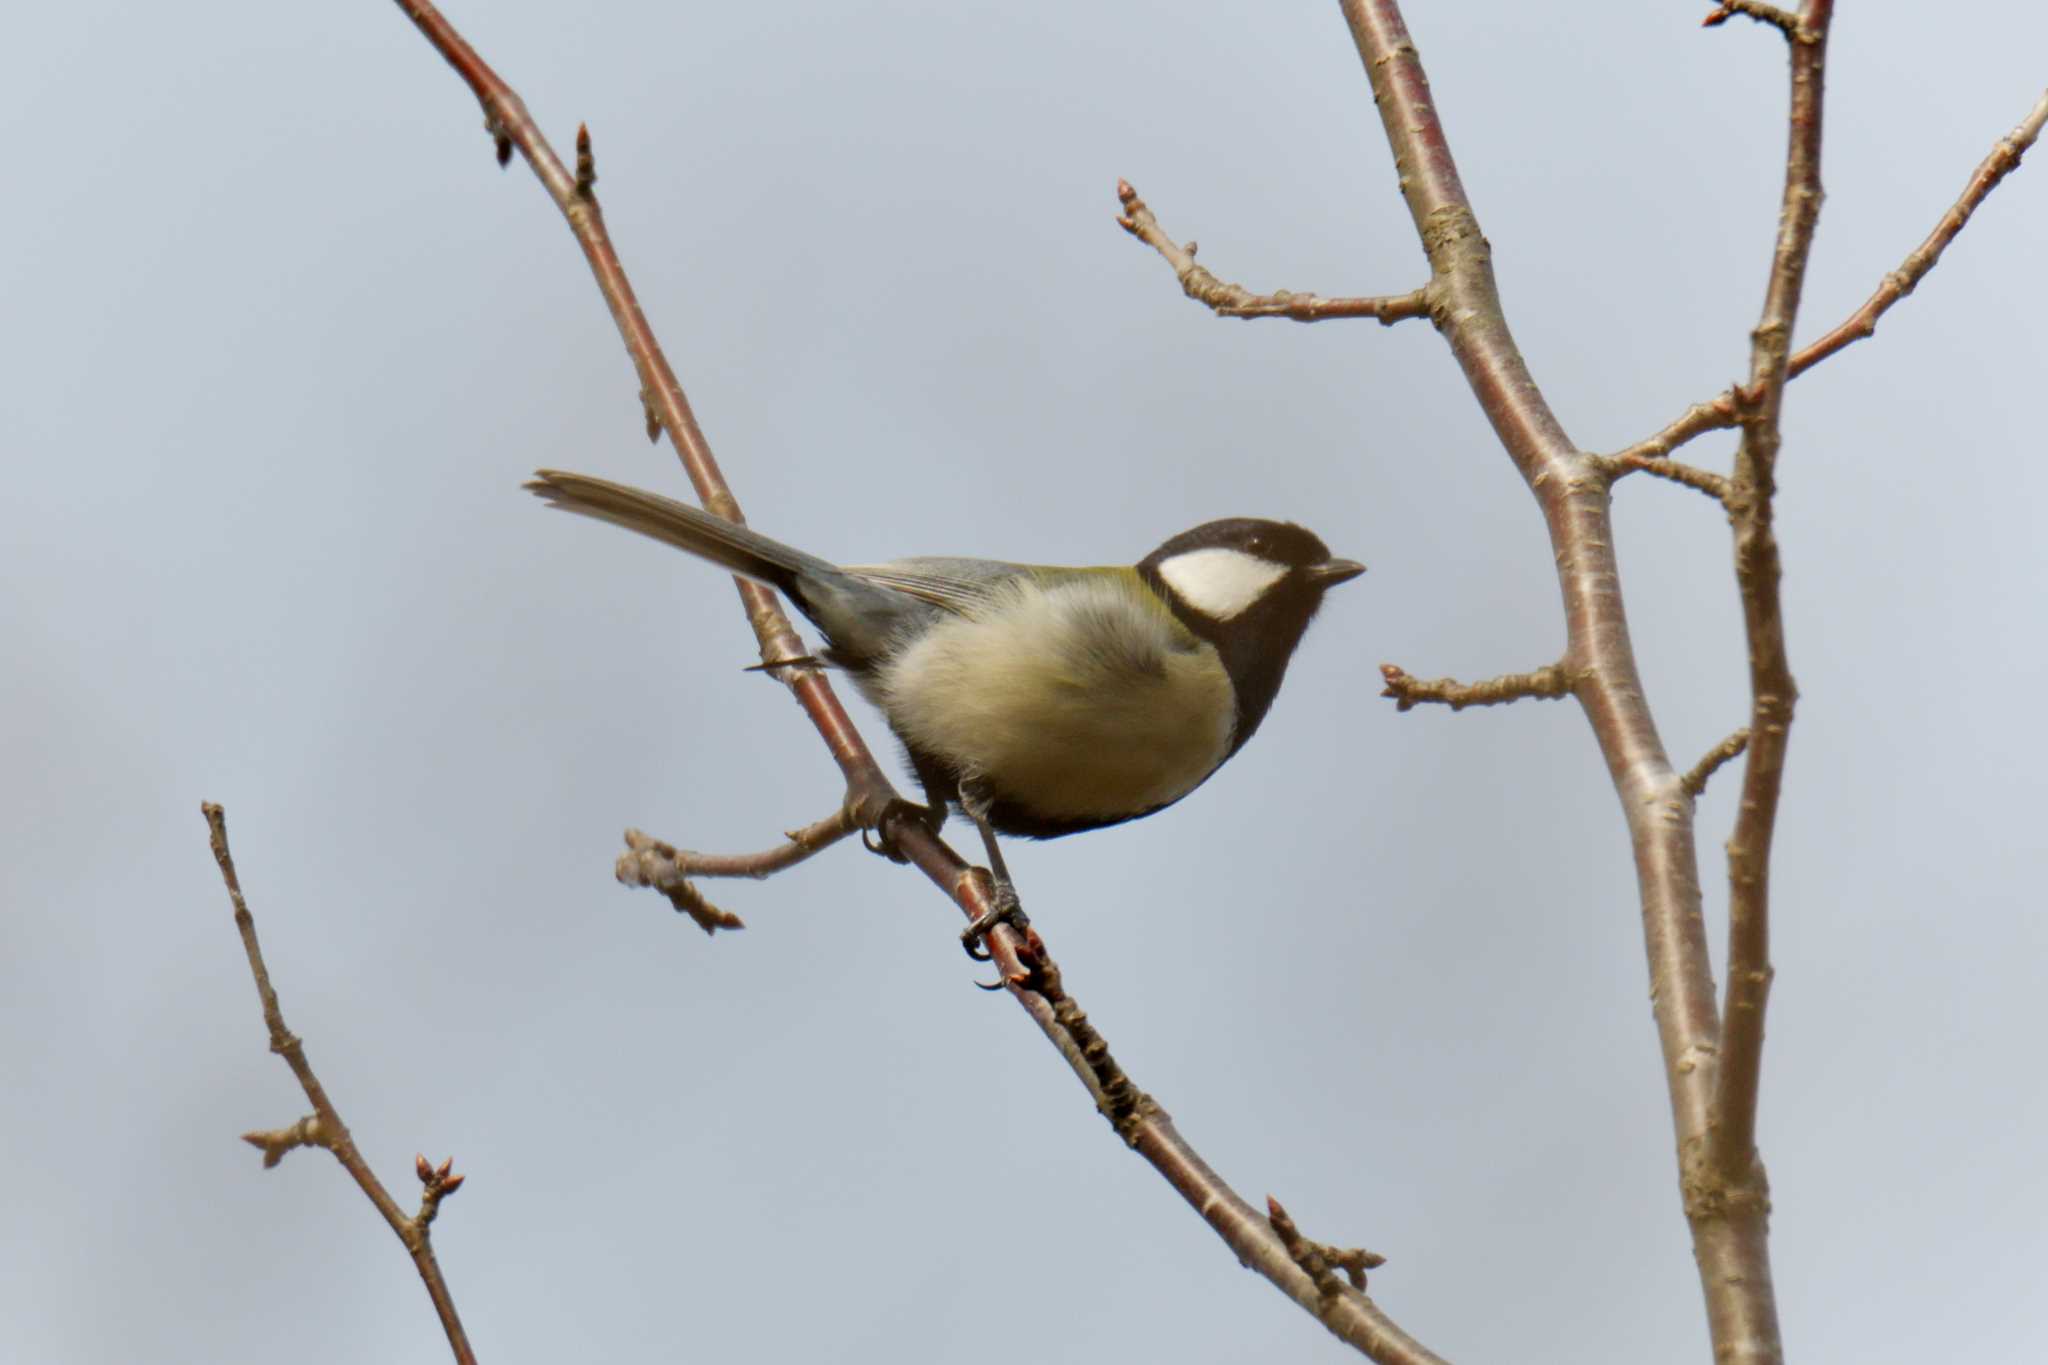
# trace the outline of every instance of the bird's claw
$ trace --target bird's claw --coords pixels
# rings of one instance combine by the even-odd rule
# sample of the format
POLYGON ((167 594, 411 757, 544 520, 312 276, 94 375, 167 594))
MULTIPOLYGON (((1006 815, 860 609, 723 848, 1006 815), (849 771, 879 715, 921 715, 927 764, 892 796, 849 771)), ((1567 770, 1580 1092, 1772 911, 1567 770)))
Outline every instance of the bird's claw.
POLYGON ((927 830, 935 833, 941 820, 934 819, 932 808, 897 797, 889 800, 870 826, 864 825, 860 832, 861 841, 868 851, 885 857, 894 863, 903 864, 909 861, 896 842, 886 831, 892 822, 899 818, 907 818, 924 826, 927 830))
MULTIPOLYGON (((961 938, 964 951, 974 961, 990 961, 993 955, 986 945, 987 936, 997 925, 1006 925, 1021 932, 1029 923, 1013 885, 1006 879, 991 878, 995 887, 992 907, 974 918, 962 931, 961 938)), ((1000 989, 1002 983, 989 989, 1000 989)))

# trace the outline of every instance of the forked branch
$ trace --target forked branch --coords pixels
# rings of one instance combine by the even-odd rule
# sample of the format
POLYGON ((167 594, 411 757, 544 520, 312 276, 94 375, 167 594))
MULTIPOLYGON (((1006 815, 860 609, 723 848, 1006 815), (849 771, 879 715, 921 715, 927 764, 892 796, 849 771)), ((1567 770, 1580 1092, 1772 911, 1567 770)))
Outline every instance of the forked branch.
POLYGON ((416 1164, 424 1190, 420 1213, 409 1216, 400 1208, 357 1149, 347 1127, 312 1068, 301 1040, 286 1027, 229 846, 223 807, 210 801, 202 804, 212 850, 233 906, 234 918, 257 989, 272 1051, 285 1060, 312 1106, 313 1113, 284 1128, 246 1133, 243 1139, 264 1152, 264 1167, 275 1167, 291 1149, 313 1145, 330 1151, 408 1250, 443 1327, 456 1361, 472 1365, 475 1359, 432 1246, 428 1230, 443 1198, 461 1185, 462 1177, 452 1172, 452 1160, 435 1168, 419 1157, 416 1164))
MULTIPOLYGON (((1958 198, 1946 209, 1926 238, 1907 255, 1899 267, 1887 274, 1864 304, 1824 335, 1794 353, 1787 364, 1787 378, 1795 378, 1854 343, 1874 335, 1880 317, 1916 289, 1999 182, 2019 166, 2025 153, 2036 143, 2048 121, 2048 92, 2043 93, 2019 124, 1997 142, 1971 174, 1958 198)), ((1735 427, 1741 422, 1738 389, 1731 387, 1707 402, 1694 405, 1661 431, 1616 453, 1610 460, 1624 461, 1664 456, 1707 432, 1735 427)))
MULTIPOLYGON (((1596 737, 1630 828, 1656 1020, 1680 1150, 1697 1146, 1707 1134, 1713 1087, 1710 1062, 1719 1043, 1719 1022, 1701 909, 1693 809, 1662 746, 1631 644, 1614 547, 1608 469, 1570 440, 1530 374, 1505 318, 1484 233, 1459 176, 1434 97, 1396 0, 1343 0, 1342 7, 1372 87, 1407 206, 1432 268, 1433 316, 1502 445, 1543 509, 1565 608, 1567 647, 1563 665, 1596 737)), ((1691 1219, 1693 1246, 1717 1358, 1761 1362, 1778 1358, 1777 1325, 1761 1208, 1741 1207, 1724 1217, 1691 1219)))
POLYGON ((1829 332, 1797 352, 1789 361, 1788 374, 1794 377, 1855 342, 1873 336, 1880 316, 1908 295, 1929 272, 1992 190, 2019 165, 2026 151, 2035 144, 2048 120, 2048 92, 2044 92, 2021 122, 1999 141, 1972 173, 1961 195, 1944 213, 1931 232, 1878 287, 1858 309, 1829 332))

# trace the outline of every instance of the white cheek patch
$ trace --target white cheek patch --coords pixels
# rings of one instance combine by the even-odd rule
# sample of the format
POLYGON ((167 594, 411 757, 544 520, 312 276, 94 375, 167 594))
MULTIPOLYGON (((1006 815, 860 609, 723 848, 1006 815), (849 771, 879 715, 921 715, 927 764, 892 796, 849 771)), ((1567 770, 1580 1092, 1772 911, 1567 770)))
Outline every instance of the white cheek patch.
POLYGON ((1287 567, 1232 548, 1212 547, 1179 553, 1159 563, 1159 574, 1178 596, 1198 612, 1214 620, 1228 621, 1249 608, 1288 573, 1287 567))

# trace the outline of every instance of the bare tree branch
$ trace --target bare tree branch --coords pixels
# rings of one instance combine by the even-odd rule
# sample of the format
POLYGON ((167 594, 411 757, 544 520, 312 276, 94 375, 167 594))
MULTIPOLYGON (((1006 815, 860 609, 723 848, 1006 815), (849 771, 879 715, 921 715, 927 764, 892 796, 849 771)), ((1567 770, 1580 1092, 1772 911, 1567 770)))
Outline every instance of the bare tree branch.
POLYGON ((1790 39, 1798 32, 1798 18, 1790 12, 1756 0, 1723 0, 1718 6, 1703 19, 1701 27, 1714 27, 1739 14, 1779 29, 1790 39))
POLYGON ((1929 234, 1879 286, 1865 303, 1828 333, 1798 351, 1788 363, 1788 374, 1794 377, 1855 342, 1874 335, 1879 317, 1910 293, 1927 274, 1992 190, 2014 169, 2048 123, 2048 91, 2044 93, 2022 121, 1997 143, 1973 172, 1961 195, 1946 211, 1929 234))
MULTIPOLYGON (((1755 1140, 1765 1010, 1772 971, 1769 961, 1769 887, 1770 853, 1797 690, 1789 668, 1779 588, 1782 567, 1774 530, 1775 469, 1782 439, 1780 425, 1792 334, 1822 199, 1820 170, 1825 63, 1833 0, 1804 0, 1790 54, 1789 142, 1780 223, 1746 385, 1738 392, 1742 429, 1726 501, 1734 531, 1735 566, 1749 651, 1751 716, 1739 811, 1728 849, 1730 899, 1726 997, 1709 1124, 1700 1141, 1680 1149, 1687 1168, 1687 1210, 1695 1228, 1720 1225, 1738 1242, 1712 1270, 1721 1274, 1748 1274, 1767 1261, 1768 1182, 1755 1140)), ((1773 1362, 1783 1359, 1774 1302, 1759 1294, 1709 1303, 1717 1343, 1725 1341, 1736 1359, 1773 1362)))
POLYGON ((1375 318, 1385 325, 1428 314, 1428 301, 1423 288, 1395 296, 1329 298, 1283 290, 1261 295, 1220 279, 1195 262, 1197 243, 1178 244, 1160 227, 1155 216, 1128 181, 1119 180, 1117 190, 1123 210, 1117 221, 1127 232, 1152 247, 1168 262, 1186 295, 1226 318, 1282 318, 1303 322, 1348 318, 1375 318))
MULTIPOLYGON (((1462 185, 1423 68, 1395 0, 1343 0, 1342 7, 1370 81, 1406 202, 1432 269, 1433 316, 1508 455, 1538 498, 1550 536, 1566 614, 1566 668, 1608 766, 1632 837, 1655 1014, 1680 1149, 1705 1139, 1720 1028, 1701 910, 1693 810, 1658 736, 1630 641, 1611 526, 1608 471, 1569 440, 1530 374, 1505 320, 1483 233, 1462 185)), ((1739 1229, 1728 1219, 1691 1219, 1694 1248, 1718 1358, 1775 1359, 1775 1308, 1760 1213, 1739 1229)))
POLYGON ((1380 669, 1385 685, 1381 695, 1397 700, 1397 711, 1405 712, 1420 704, 1442 704, 1456 711, 1466 707, 1504 704, 1526 698, 1557 699, 1571 694, 1571 679, 1564 665, 1554 663, 1527 673, 1513 673, 1476 683, 1461 683, 1449 678, 1430 680, 1416 679, 1394 664, 1381 664, 1380 669))
POLYGON ((1707 432, 1733 427, 1737 421, 1732 387, 1708 402, 1695 404, 1660 431, 1605 458, 1611 463, 1622 464, 1665 456, 1707 432))
POLYGON ((1725 502, 1728 481, 1721 475, 1675 459, 1631 455, 1601 457, 1600 464, 1615 480, 1631 472, 1642 472, 1701 492, 1718 502, 1725 502))
POLYGON ((1748 729, 1739 729, 1731 734, 1704 755, 1681 779, 1681 789, 1695 799, 1702 795, 1710 779, 1718 769, 1741 754, 1747 747, 1749 735, 1748 729))
MULTIPOLYGON (((2044 92, 2021 122, 1997 143, 1973 172, 1960 196, 1944 213, 1928 236, 1908 254, 1899 268, 1887 274, 1863 305, 1823 336, 1794 353, 1787 366, 1788 377, 1795 378, 1859 340, 1874 335, 1879 317, 1909 294, 1930 271, 1989 194, 2021 161, 2048 123, 2048 92, 2044 92)), ((1707 402, 1694 405, 1663 430, 1608 457, 1615 462, 1666 455, 1706 432, 1736 427, 1740 422, 1736 388, 1731 387, 1707 402)))
POLYGON ((691 877, 763 879, 804 861, 854 833, 860 827, 852 811, 845 809, 801 829, 787 832, 784 844, 755 853, 742 855, 718 855, 682 850, 633 828, 624 833, 629 852, 620 855, 615 864, 615 878, 626 885, 653 888, 668 897, 677 910, 687 914, 707 933, 744 928, 742 919, 713 905, 692 883, 691 877))
POLYGON ((406 1247, 427 1290, 457 1362, 473 1365, 475 1358, 431 1244, 429 1229, 442 1197, 458 1188, 463 1178, 452 1173, 452 1160, 435 1169, 418 1160, 424 1192, 420 1214, 410 1217, 402 1211, 357 1149, 350 1133, 310 1065, 301 1040, 287 1028, 259 944, 252 915, 245 900, 228 842, 222 806, 207 801, 201 805, 209 830, 211 848, 233 905, 234 916, 259 996, 272 1051, 285 1060, 315 1111, 285 1129, 245 1134, 242 1139, 264 1150, 264 1167, 274 1167, 295 1146, 320 1146, 331 1152, 406 1247))
MULTIPOLYGON (((740 510, 687 400, 640 307, 609 234, 594 189, 597 174, 587 129, 579 129, 577 169, 572 174, 548 144, 517 94, 481 58, 429 0, 395 1, 479 98, 502 165, 516 147, 562 212, 594 275, 639 376, 647 421, 668 432, 704 507, 720 516, 742 522, 740 510)), ((810 657, 771 589, 735 577, 748 620, 755 630, 762 660, 796 697, 846 777, 849 805, 864 828, 875 828, 902 847, 932 845, 922 851, 936 858, 939 846, 934 834, 913 819, 899 818, 907 809, 835 695, 821 669, 781 662, 810 657)), ((961 907, 971 917, 981 909, 961 907)))
MULTIPOLYGON (((998 923, 986 940, 1006 988, 1053 1042, 1129 1145, 1148 1161, 1217 1232, 1236 1255, 1349 1342, 1385 1365, 1432 1365, 1440 1360, 1405 1334, 1367 1296, 1352 1290, 1334 1312, 1326 1310, 1320 1289, 1296 1266, 1273 1228, 1216 1174, 1177 1131, 1168 1115, 1124 1077, 1084 1014, 1059 985, 1059 974, 1037 933, 998 923)), ((648 422, 668 431, 707 510, 739 521, 738 507, 626 279, 593 193, 595 162, 583 137, 577 176, 569 175, 511 88, 488 66, 428 0, 395 0, 479 98, 502 165, 516 146, 559 207, 585 253, 639 373, 648 422)), ((973 919, 993 907, 992 884, 985 870, 970 867, 918 820, 895 792, 817 667, 787 662, 809 657, 771 591, 736 579, 765 662, 794 692, 848 780, 846 806, 861 827, 875 829, 973 919)))

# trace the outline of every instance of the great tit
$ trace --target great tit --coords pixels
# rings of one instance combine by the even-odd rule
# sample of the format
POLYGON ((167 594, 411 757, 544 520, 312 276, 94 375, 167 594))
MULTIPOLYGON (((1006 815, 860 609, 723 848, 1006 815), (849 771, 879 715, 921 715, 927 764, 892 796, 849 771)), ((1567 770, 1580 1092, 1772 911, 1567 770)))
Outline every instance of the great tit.
POLYGON ((1277 693, 1289 660, 1328 589, 1365 572, 1358 562, 1333 557, 1319 537, 1294 524, 1256 519, 1214 520, 1169 539, 1132 567, 1064 568, 964 558, 916 557, 867 566, 838 566, 687 504, 596 478, 544 469, 526 487, 552 505, 640 532, 778 590, 825 634, 827 661, 843 668, 888 721, 925 791, 934 829, 956 803, 978 824, 1001 877, 992 831, 1034 838, 1056 837, 1140 818, 1172 805, 1204 782, 1254 735, 1277 693))

